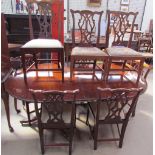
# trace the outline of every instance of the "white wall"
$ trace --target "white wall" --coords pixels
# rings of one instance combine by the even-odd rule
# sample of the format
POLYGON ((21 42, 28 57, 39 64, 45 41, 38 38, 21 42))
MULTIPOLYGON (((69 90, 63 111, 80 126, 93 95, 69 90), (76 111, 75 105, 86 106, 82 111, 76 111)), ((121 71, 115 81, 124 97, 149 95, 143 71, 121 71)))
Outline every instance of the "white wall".
POLYGON ((153 19, 153 0, 147 0, 145 11, 143 19, 142 27, 142 31, 148 31, 149 29, 150 20, 153 19))
MULTIPOLYGON (((104 19, 105 19, 106 11, 107 9, 112 10, 120 10, 120 1, 122 0, 103 0, 101 2, 101 6, 99 7, 90 7, 87 5, 87 1, 89 0, 69 0, 69 10, 70 9, 80 10, 87 9, 94 11, 95 10, 101 11, 102 10, 104 11, 103 18, 104 19), (107 1, 108 1, 108 9, 107 6, 107 1)), ((129 11, 137 12, 138 10, 139 14, 138 15, 135 24, 136 22, 139 26, 139 29, 141 24, 142 19, 144 6, 145 2, 145 0, 130 0, 129 11)), ((142 31, 148 30, 150 21, 153 17, 153 0, 147 0, 144 17, 143 20, 142 27, 142 31)), ((12 0, 14 8, 13 7, 13 12, 12 12, 11 7, 11 0, 1 0, 1 11, 7 13, 11 13, 15 13, 15 0, 12 0)), ((67 2, 68 0, 64 0, 64 7, 66 10, 64 14, 65 17, 67 17, 67 2)), ((67 21, 68 23, 67 19, 64 23, 64 31, 66 34, 67 30, 67 21)))
MULTIPOLYGON (((69 0, 69 8, 75 10, 77 9, 78 10, 88 9, 93 11, 96 10, 100 11, 103 10, 104 12, 103 17, 104 19, 106 15, 106 11, 107 9, 112 10, 118 11, 120 10, 120 6, 121 0, 106 0, 101 0, 101 6, 99 7, 90 7, 87 5, 87 1, 89 0, 69 0), (108 9, 107 6, 107 1, 108 1, 108 9)), ((144 6, 145 4, 145 0, 130 0, 129 7, 129 11, 135 12, 139 12, 136 19, 135 23, 138 24, 140 30, 142 19, 144 6)), ((154 1, 152 0, 146 0, 150 2, 149 3, 152 3, 149 1, 154 1)), ((149 6, 153 6, 154 5, 150 4, 149 6)), ((66 1, 68 0, 64 0, 66 1)))

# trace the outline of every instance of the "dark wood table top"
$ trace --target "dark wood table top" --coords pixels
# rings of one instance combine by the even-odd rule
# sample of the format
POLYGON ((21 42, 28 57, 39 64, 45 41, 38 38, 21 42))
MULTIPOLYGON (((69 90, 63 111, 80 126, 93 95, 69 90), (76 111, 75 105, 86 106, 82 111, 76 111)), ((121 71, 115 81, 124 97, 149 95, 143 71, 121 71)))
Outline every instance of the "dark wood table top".
MULTIPOLYGON (((126 74, 126 77, 123 77, 123 79, 118 76, 114 76, 114 75, 110 76, 108 81, 94 80, 93 80, 91 75, 78 75, 72 79, 72 81, 69 79, 70 75, 69 68, 65 68, 65 73, 64 78, 65 76, 65 80, 63 83, 61 80, 61 74, 59 73, 50 72, 42 71, 37 73, 33 71, 27 73, 27 83, 24 82, 23 73, 19 74, 15 77, 11 76, 7 81, 5 84, 6 91, 12 96, 22 100, 29 101, 33 101, 31 93, 30 94, 29 89, 40 90, 70 90, 79 89, 80 91, 78 95, 77 96, 77 100, 89 101, 92 100, 96 99, 98 97, 96 91, 97 87, 101 87, 106 88, 106 87, 115 88, 132 88, 143 87, 145 91, 147 85, 145 81, 144 83, 141 79, 137 85, 135 82, 135 78, 133 74, 126 74)), ((66 98, 67 101, 71 99, 68 98, 70 97, 66 98)), ((41 101, 41 96, 40 99, 41 101)))

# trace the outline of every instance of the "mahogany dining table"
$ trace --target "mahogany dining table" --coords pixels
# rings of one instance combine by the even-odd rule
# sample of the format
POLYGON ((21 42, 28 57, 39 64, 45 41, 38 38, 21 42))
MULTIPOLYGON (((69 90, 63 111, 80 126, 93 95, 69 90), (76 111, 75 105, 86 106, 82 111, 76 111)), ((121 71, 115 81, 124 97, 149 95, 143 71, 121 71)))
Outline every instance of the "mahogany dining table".
MULTIPOLYGON (((99 80, 99 78, 92 79, 92 75, 76 75, 71 81, 70 78, 70 74, 69 69, 66 65, 64 75, 65 79, 63 83, 61 80, 61 73, 57 72, 47 71, 32 71, 27 74, 27 82, 25 82, 23 73, 19 71, 19 73, 15 76, 11 75, 7 80, 5 83, 5 89, 8 93, 10 95, 13 97, 26 102, 33 102, 33 98, 30 92, 29 93, 29 89, 40 90, 70 90, 79 89, 79 92, 76 100, 79 102, 89 101, 90 102, 96 100, 98 96, 97 91, 96 92, 97 87, 108 88, 106 87, 113 88, 132 88, 143 87, 144 92, 145 91, 147 86, 147 83, 141 79, 140 78, 139 83, 135 83, 136 77, 135 79, 134 74, 130 74, 129 72, 123 75, 123 78, 119 76, 111 75, 108 80, 99 80)), ((70 101, 70 97, 66 97, 65 101, 70 101)), ((96 76, 100 77, 100 73, 96 72, 96 76)), ((42 98, 40 95, 39 99, 41 102, 42 98)), ((9 107, 5 110, 9 112, 9 107)), ((43 63, 41 67, 44 67, 43 63)))

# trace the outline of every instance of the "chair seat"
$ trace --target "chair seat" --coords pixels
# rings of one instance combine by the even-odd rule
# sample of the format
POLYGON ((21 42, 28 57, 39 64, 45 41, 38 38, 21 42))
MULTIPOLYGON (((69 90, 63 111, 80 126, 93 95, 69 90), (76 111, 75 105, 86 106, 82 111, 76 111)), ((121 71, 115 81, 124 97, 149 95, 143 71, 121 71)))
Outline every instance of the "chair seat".
POLYGON ((32 40, 28 42, 24 45, 23 44, 22 48, 63 48, 63 47, 62 43, 58 40, 54 39, 32 39, 32 40))
POLYGON ((143 52, 140 54, 146 58, 153 58, 153 53, 145 52, 143 52))
POLYGON ((128 56, 132 57, 133 55, 133 57, 138 56, 136 57, 142 56, 142 54, 130 48, 126 47, 110 47, 106 49, 107 54, 110 56, 116 56, 127 57, 128 56))
POLYGON ((95 57, 98 56, 96 57, 100 56, 98 57, 103 56, 107 56, 107 54, 98 48, 94 47, 76 47, 72 49, 71 56, 85 56, 90 57, 90 56, 95 57))

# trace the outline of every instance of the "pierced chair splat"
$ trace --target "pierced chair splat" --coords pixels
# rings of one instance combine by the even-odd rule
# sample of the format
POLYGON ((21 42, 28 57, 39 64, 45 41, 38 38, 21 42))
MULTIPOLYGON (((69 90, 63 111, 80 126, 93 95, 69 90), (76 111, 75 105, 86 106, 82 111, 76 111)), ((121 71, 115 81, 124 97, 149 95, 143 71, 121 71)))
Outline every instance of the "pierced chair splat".
POLYGON ((35 90, 29 89, 32 94, 34 100, 35 106, 36 116, 37 116, 39 132, 41 149, 42 154, 44 154, 44 147, 47 146, 69 146, 69 155, 71 155, 72 151, 72 143, 75 125, 76 113, 75 100, 76 102, 76 96, 79 91, 78 89, 76 90, 57 91, 57 90, 46 91, 40 90, 35 90), (62 131, 64 132, 67 138, 68 142, 68 143, 65 142, 49 144, 47 145, 44 138, 45 132, 45 130, 56 130, 54 129, 62 131), (72 101, 68 103, 64 101, 65 97, 66 97, 69 96, 72 101), (38 107, 39 103, 41 103, 42 108, 41 112, 38 107), (42 97, 41 101, 40 102, 40 97, 42 97))
POLYGON ((94 140, 94 148, 96 151, 97 147, 97 143, 103 141, 119 141, 119 147, 121 148, 122 146, 125 133, 128 122, 130 117, 134 111, 138 100, 138 98, 143 89, 141 88, 130 88, 132 89, 120 88, 115 89, 107 88, 103 88, 99 87, 97 88, 98 94, 98 98, 96 102, 95 103, 91 103, 89 104, 92 114, 93 112, 93 117, 90 117, 91 115, 89 117, 89 123, 91 118, 94 119, 94 125, 90 125, 90 129, 94 140), (113 124, 117 125, 118 133, 119 138, 116 138, 116 133, 114 137, 114 138, 107 137, 103 139, 104 138, 98 138, 102 136, 99 135, 99 130, 102 130, 99 127, 101 124, 105 126, 107 124, 111 125, 113 124))
POLYGON ((111 31, 110 33, 108 29, 107 32, 106 37, 108 38, 109 42, 111 41, 111 45, 113 46, 106 48, 108 49, 104 50, 108 55, 108 62, 109 60, 107 67, 107 79, 110 74, 114 74, 119 75, 122 77, 126 74, 127 71, 132 71, 136 72, 137 76, 137 82, 139 81, 141 74, 143 68, 144 58, 141 54, 131 48, 131 44, 133 36, 133 31, 135 20, 137 16, 138 12, 130 12, 112 11, 108 10, 107 12, 108 20, 108 28, 111 27, 111 31), (139 64, 138 62, 139 67, 138 72, 132 67, 133 66, 128 64, 131 63, 136 60, 138 60, 139 64), (129 34, 127 30, 130 28, 131 30, 129 34), (118 66, 118 67, 113 68, 113 65, 118 66), (110 41, 109 38, 111 39, 110 41))
POLYGON ((75 10, 69 10, 71 11, 72 19, 72 25, 73 23, 72 30, 72 47, 71 56, 70 73, 70 77, 72 80, 72 77, 75 72, 76 71, 86 73, 86 71, 88 75, 88 72, 92 74, 94 79, 96 67, 96 63, 98 60, 103 61, 104 61, 107 55, 102 50, 97 47, 99 47, 100 35, 100 29, 101 19, 103 12, 104 11, 98 12, 97 11, 93 12, 88 10, 81 10, 83 11, 75 10))
POLYGON ((64 81, 64 52, 62 43, 58 40, 56 39, 52 39, 52 31, 51 33, 52 26, 52 22, 54 15, 51 9, 52 3, 53 2, 47 1, 31 1, 33 2, 29 1, 27 2, 29 17, 29 22, 30 36, 31 40, 21 47, 22 59, 24 77, 26 81, 26 73, 31 70, 32 71, 38 71, 42 70, 49 71, 58 71, 62 73, 62 81, 64 81), (26 69, 25 58, 25 54, 33 54, 33 58, 34 62, 30 67, 26 69), (52 63, 49 65, 53 66, 48 68, 50 69, 44 68, 46 69, 39 68, 38 64, 41 63, 48 63, 51 62, 57 62, 58 66, 56 67, 52 63), (39 34, 36 34, 33 30, 34 24, 33 26, 32 18, 36 18, 38 22, 38 24, 39 34), (58 59, 54 59, 50 57, 53 52, 58 54, 58 59), (31 6, 33 5, 36 10, 32 11, 31 6))

